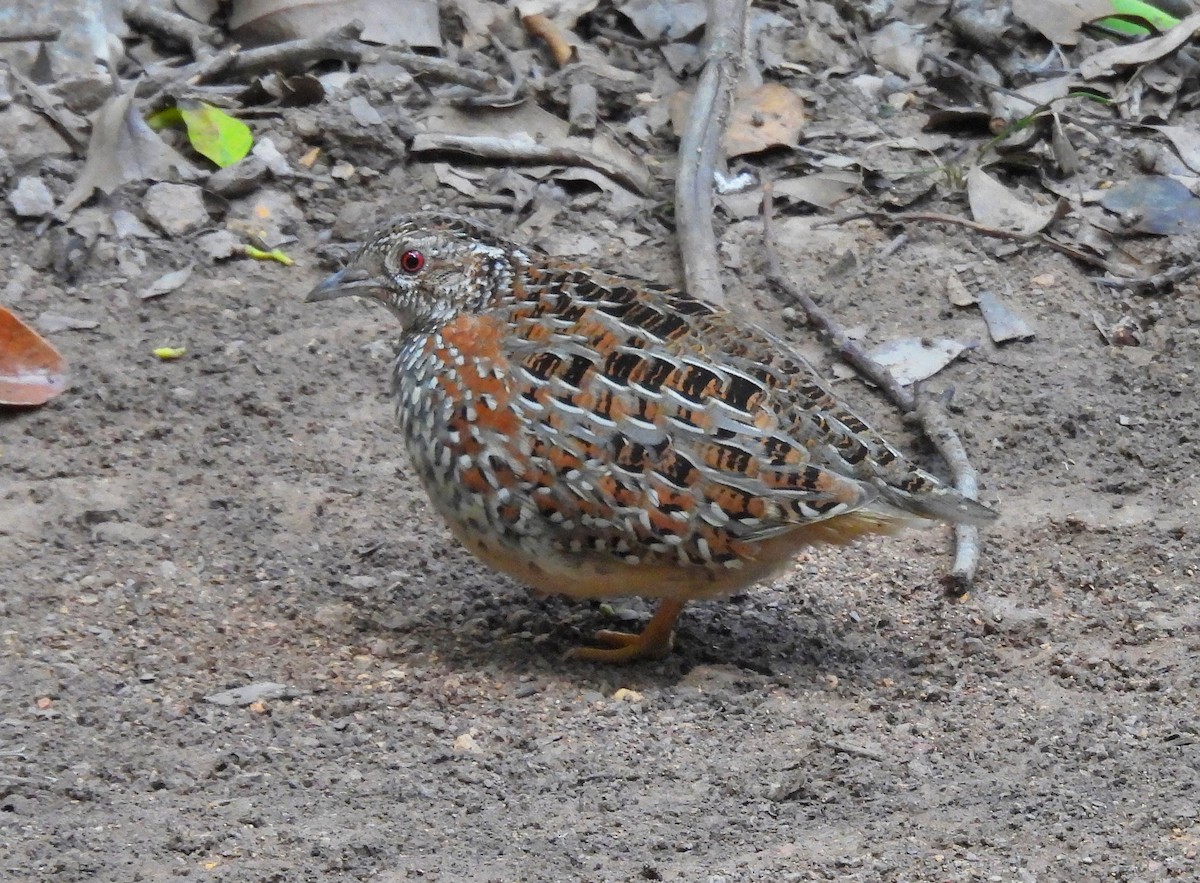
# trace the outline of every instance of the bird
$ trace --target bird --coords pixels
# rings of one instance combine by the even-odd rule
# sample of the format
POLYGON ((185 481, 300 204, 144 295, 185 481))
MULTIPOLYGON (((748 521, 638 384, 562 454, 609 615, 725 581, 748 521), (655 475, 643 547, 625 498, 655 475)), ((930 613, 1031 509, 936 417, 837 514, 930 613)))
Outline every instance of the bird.
POLYGON ((657 600, 657 608, 641 633, 600 630, 591 645, 569 651, 573 659, 617 663, 663 657, 671 651, 677 618, 689 601, 726 597, 786 571, 800 550, 814 544, 840 544, 931 520, 984 526, 998 513, 920 468, 849 408, 810 363, 780 338, 677 287, 593 267, 519 244, 470 219, 442 212, 418 212, 394 219, 373 232, 347 264, 308 292, 307 303, 355 295, 380 302, 400 321, 400 335, 392 379, 398 421, 411 466, 451 533, 481 561, 540 592, 591 600, 633 595, 657 600))

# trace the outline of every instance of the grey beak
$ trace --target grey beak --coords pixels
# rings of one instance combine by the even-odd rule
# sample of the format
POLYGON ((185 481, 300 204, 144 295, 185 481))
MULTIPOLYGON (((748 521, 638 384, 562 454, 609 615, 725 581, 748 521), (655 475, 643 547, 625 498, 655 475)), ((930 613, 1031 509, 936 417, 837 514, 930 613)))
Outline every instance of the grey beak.
POLYGON ((324 301, 353 294, 366 293, 362 290, 381 286, 380 282, 372 277, 368 271, 352 264, 331 275, 314 287, 306 296, 305 303, 311 303, 324 301))

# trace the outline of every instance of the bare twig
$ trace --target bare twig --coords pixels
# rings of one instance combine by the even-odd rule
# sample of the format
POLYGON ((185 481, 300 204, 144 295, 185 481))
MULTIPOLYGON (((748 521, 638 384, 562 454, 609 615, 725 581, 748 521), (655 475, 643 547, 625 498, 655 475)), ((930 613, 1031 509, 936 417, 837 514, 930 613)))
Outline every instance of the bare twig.
POLYGON ((724 304, 718 257, 717 242, 713 228, 713 184, 718 162, 723 162, 722 140, 739 73, 746 37, 748 0, 709 0, 705 42, 707 59, 692 101, 687 127, 681 139, 675 205, 675 216, 687 289, 692 295, 714 304, 724 304))
MULTIPOLYGON (((916 420, 949 467, 954 479, 956 489, 969 498, 976 499, 978 495, 977 475, 957 434, 951 425, 944 408, 935 399, 926 397, 918 403, 915 413, 916 420)), ((947 578, 947 588, 955 595, 964 595, 970 590, 981 553, 979 531, 975 525, 955 524, 955 553, 951 571, 947 578)))
POLYGON ((818 226, 836 226, 864 218, 876 221, 892 222, 943 223, 959 226, 995 238, 1025 243, 1040 243, 1060 253, 1086 264, 1115 273, 1115 268, 1101 257, 1086 252, 1067 243, 1060 242, 1043 233, 1030 234, 989 226, 966 218, 935 212, 904 212, 894 213, 879 211, 865 210, 829 219, 818 226))
POLYGON ((907 233, 901 233, 895 236, 889 244, 879 253, 879 260, 885 260, 904 247, 908 244, 909 238, 907 233))
MULTIPOLYGON (((930 53, 925 56, 930 60, 976 83, 986 89, 1036 106, 1036 102, 1017 91, 991 82, 970 69, 942 56, 930 53)), ((1141 124, 1135 121, 1095 119, 1091 119, 1086 122, 1077 116, 1061 110, 1054 110, 1057 116, 1100 140, 1104 137, 1097 127, 1114 126, 1122 128, 1132 128, 1141 124)))
POLYGON ((1109 278, 1105 277, 1089 277, 1089 281, 1108 288, 1129 288, 1134 294, 1145 295, 1160 293, 1200 273, 1200 260, 1195 260, 1152 275, 1134 278, 1122 277, 1109 278))
POLYGON ((441 82, 457 84, 484 92, 504 93, 512 91, 512 85, 491 74, 464 66, 458 62, 403 52, 394 51, 384 53, 382 58, 386 61, 402 67, 415 76, 426 76, 441 82))
POLYGON ((220 41, 220 32, 215 28, 210 27, 181 14, 173 12, 156 4, 137 0, 137 2, 125 2, 123 9, 123 17, 136 30, 154 33, 178 45, 186 46, 197 60, 207 59, 213 52, 213 46, 220 41))
POLYGON ((11 29, 5 28, 0 28, 0 43, 17 42, 52 42, 58 39, 61 34, 61 29, 55 26, 47 25, 27 25, 25 26, 16 26, 11 29))
POLYGON ((836 753, 878 762, 886 762, 888 757, 878 752, 846 743, 818 739, 813 742, 818 747, 823 748, 836 753))
POLYGON ((153 87, 144 90, 147 95, 178 88, 181 83, 193 87, 255 75, 268 70, 295 71, 320 61, 337 60, 352 64, 381 60, 402 67, 415 76, 463 86, 481 94, 453 102, 460 105, 510 106, 523 100, 521 89, 491 74, 445 59, 433 58, 399 50, 376 47, 361 43, 362 23, 355 21, 317 37, 290 41, 242 51, 238 46, 227 47, 194 63, 157 77, 153 87))
POLYGON ((493 75, 452 61, 396 50, 381 49, 359 42, 363 24, 356 21, 318 37, 291 41, 240 52, 226 63, 207 70, 194 66, 184 71, 184 78, 199 83, 254 74, 268 70, 296 70, 316 62, 334 59, 353 64, 378 59, 400 66, 413 75, 464 86, 480 92, 506 96, 506 103, 512 103, 513 86, 493 75))
POLYGON ((416 136, 411 148, 413 153, 444 151, 463 153, 483 159, 503 161, 507 163, 560 164, 589 168, 601 173, 623 186, 642 194, 648 193, 651 185, 650 174, 644 170, 622 167, 592 153, 561 144, 543 144, 535 142, 527 136, 518 136, 508 139, 490 136, 465 136, 447 133, 421 133, 416 136))
MULTIPOLYGON (((361 22, 356 21, 317 37, 290 41, 242 51, 217 73, 222 79, 255 74, 268 70, 298 70, 308 64, 331 59, 353 62, 360 62, 369 47, 358 41, 364 27, 361 22)), ((187 79, 191 79, 195 72, 185 69, 187 79)))
MULTIPOLYGON (((773 201, 769 180, 763 187, 763 221, 768 280, 787 300, 801 308, 810 322, 829 338, 839 356, 865 378, 877 386, 894 405, 913 420, 931 441, 950 469, 956 489, 974 500, 978 494, 977 474, 968 459, 965 450, 940 403, 930 398, 920 399, 897 382, 891 372, 868 355, 857 342, 849 338, 839 323, 807 294, 794 285, 783 271, 772 231, 773 201)), ((956 595, 965 594, 970 589, 981 552, 978 529, 972 525, 955 525, 955 555, 947 586, 956 595)))

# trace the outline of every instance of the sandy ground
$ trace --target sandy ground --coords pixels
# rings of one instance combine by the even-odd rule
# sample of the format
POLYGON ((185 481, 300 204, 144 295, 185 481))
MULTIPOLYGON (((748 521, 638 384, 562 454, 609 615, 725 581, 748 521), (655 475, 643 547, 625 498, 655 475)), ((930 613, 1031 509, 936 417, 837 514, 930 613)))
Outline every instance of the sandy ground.
MULTIPOLYGON (((28 281, 6 299, 29 318, 47 311, 96 320, 97 328, 54 335, 72 366, 69 392, 41 410, 0 414, 0 878, 10 880, 451 881, 894 881, 1193 880, 1200 877, 1200 594, 1196 543, 1200 448, 1196 397, 1200 312, 1195 287, 1161 300, 1125 302, 1090 285, 1075 265, 1040 250, 997 257, 989 244, 945 228, 911 228, 908 246, 881 259, 892 232, 859 225, 802 244, 797 225, 787 226, 786 254, 809 289, 871 343, 909 335, 951 336, 980 345, 927 386, 953 392, 952 413, 981 472, 984 498, 1001 508, 972 596, 953 602, 941 593, 950 537, 940 528, 840 550, 812 549, 786 577, 725 602, 688 608, 671 658, 618 669, 560 660, 595 629, 649 615, 640 600, 600 606, 537 598, 471 560, 434 517, 408 469, 386 394, 393 320, 350 302, 305 307, 301 297, 322 274, 312 251, 348 198, 298 186, 297 268, 245 262, 201 266, 186 288, 147 302, 137 295, 189 246, 151 247, 143 276, 124 279, 102 253, 71 280, 54 272, 47 238, 0 218, 0 266, 28 281), (943 283, 951 266, 999 292, 1035 326, 1037 338, 1001 348, 990 343, 976 311, 948 307, 943 283), (1141 347, 1107 347, 1094 324, 1130 313, 1143 329, 1141 347), (823 282, 821 275, 847 247, 859 256, 858 272, 823 282), (186 345, 188 356, 168 364, 150 354, 157 345, 186 345), (222 705, 207 698, 241 686, 254 688, 222 705)), ((756 227, 748 222, 725 230, 734 302, 829 367, 810 330, 791 327, 762 282, 756 227)), ((674 281, 674 241, 654 238, 626 263, 600 209, 562 212, 561 228, 590 233, 602 246, 595 260, 674 281)), ((355 194, 381 213, 456 201, 402 168, 355 194)), ((937 458, 855 379, 840 388, 936 470, 937 458)))

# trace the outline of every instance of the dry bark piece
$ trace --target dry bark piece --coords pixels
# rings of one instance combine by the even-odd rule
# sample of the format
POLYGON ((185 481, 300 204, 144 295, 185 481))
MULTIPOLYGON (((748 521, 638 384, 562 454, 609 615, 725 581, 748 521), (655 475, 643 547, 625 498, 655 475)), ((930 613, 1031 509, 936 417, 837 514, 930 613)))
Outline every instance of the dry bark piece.
POLYGON ((552 21, 545 15, 541 13, 523 16, 521 20, 527 32, 544 43, 549 51, 557 67, 563 67, 571 62, 575 55, 575 51, 566 34, 552 21))
POLYGON ((569 105, 568 109, 569 131, 570 135, 582 135, 591 136, 595 131, 598 118, 598 92, 593 84, 580 82, 571 86, 569 94, 569 105))

